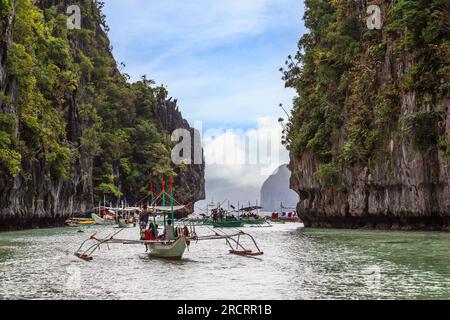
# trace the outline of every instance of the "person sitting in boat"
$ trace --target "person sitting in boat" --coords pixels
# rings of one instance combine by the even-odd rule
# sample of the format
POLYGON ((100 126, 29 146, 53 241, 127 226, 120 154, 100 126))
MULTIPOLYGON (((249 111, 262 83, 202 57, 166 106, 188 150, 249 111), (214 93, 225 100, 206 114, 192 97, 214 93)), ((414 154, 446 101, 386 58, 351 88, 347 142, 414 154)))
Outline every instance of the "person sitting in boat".
POLYGON ((187 226, 184 226, 183 231, 184 236, 189 237, 189 230, 187 226))
POLYGON ((174 237, 172 225, 171 226, 172 222, 170 219, 167 222, 167 224, 164 229, 163 234, 165 240, 173 240, 174 237))
POLYGON ((151 223, 149 228, 145 230, 145 240, 148 241, 151 239, 152 228, 152 224, 151 223))
POLYGON ((155 231, 155 227, 153 223, 150 223, 149 229, 146 232, 146 240, 150 240, 153 241, 155 240, 157 235, 155 231))
MULTIPOLYGON (((141 239, 143 240, 150 241, 155 241, 157 238, 157 224, 156 226, 152 223, 151 222, 149 228, 145 230, 145 239, 141 239)), ((145 246, 146 248, 146 252, 148 251, 148 247, 146 242, 145 246)))

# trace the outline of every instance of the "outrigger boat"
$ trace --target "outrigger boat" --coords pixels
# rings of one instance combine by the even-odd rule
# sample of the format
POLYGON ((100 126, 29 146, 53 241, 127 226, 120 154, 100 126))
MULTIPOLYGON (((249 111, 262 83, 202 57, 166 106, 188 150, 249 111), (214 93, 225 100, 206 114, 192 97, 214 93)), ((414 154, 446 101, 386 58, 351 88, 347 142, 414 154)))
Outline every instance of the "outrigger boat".
POLYGON ((95 220, 91 219, 83 218, 70 218, 65 221, 65 224, 72 227, 73 226, 85 226, 92 225, 96 224, 95 220))
POLYGON ((95 224, 104 225, 114 225, 116 223, 112 217, 104 218, 103 218, 98 215, 94 213, 92 213, 91 218, 97 223, 95 224))
POLYGON ((100 249, 101 245, 107 245, 109 250, 109 244, 136 245, 145 245, 150 251, 149 256, 172 260, 181 260, 187 247, 191 245, 192 242, 216 240, 226 240, 226 243, 229 247, 229 253, 241 256, 259 256, 264 254, 260 249, 254 239, 250 234, 246 233, 241 230, 237 230, 232 233, 227 233, 221 230, 211 228, 207 226, 205 227, 213 233, 209 235, 198 236, 194 226, 188 236, 182 235, 174 240, 133 240, 116 238, 116 236, 125 229, 121 229, 105 237, 100 238, 95 234, 83 242, 75 253, 75 256, 86 261, 92 261, 94 252, 100 249), (245 246, 240 240, 247 236, 254 244, 256 250, 251 250, 245 246))
POLYGON ((207 211, 209 214, 209 207, 211 206, 215 207, 210 213, 207 219, 205 215, 204 225, 205 224, 211 225, 216 228, 239 228, 245 225, 250 225, 258 227, 266 226, 267 227, 273 226, 264 218, 252 212, 254 211, 262 209, 262 207, 256 206, 252 206, 244 208, 237 210, 232 206, 233 210, 226 210, 221 207, 221 204, 217 204, 217 206, 213 203, 207 205, 207 211))
POLYGON ((214 228, 237 228, 242 227, 245 223, 246 222, 239 220, 227 219, 225 220, 214 222, 211 223, 214 228))
POLYGON ((239 217, 240 220, 244 221, 245 224, 257 226, 261 226, 265 225, 270 226, 272 225, 264 218, 253 212, 255 211, 263 209, 263 207, 257 206, 249 206, 251 207, 242 208, 238 211, 243 213, 244 214, 240 214, 239 217))
POLYGON ((297 213, 295 211, 293 212, 284 212, 278 213, 276 212, 272 213, 272 215, 271 220, 274 222, 283 222, 281 223, 290 222, 302 222, 297 213))
POLYGON ((141 209, 137 207, 124 207, 126 208, 121 208, 113 209, 114 212, 115 210, 115 217, 117 221, 117 224, 119 228, 125 228, 136 227, 137 223, 137 216, 141 211, 141 209))
POLYGON ((101 225, 118 225, 119 228, 127 228, 136 225, 134 218, 136 213, 140 211, 140 208, 134 207, 121 208, 117 208, 99 207, 99 211, 98 214, 94 213, 91 214, 92 219, 96 224, 101 225), (123 217, 128 217, 131 219, 121 218, 123 217))
POLYGON ((225 210, 218 205, 219 206, 213 209, 212 209, 210 214, 209 219, 206 219, 206 224, 210 224, 211 225, 215 228, 238 228, 242 227, 245 223, 244 221, 238 219, 230 212, 225 210))
POLYGON ((132 222, 128 221, 130 220, 123 219, 119 219, 118 222, 118 228, 126 228, 135 227, 136 225, 136 223, 132 222))
POLYGON ((302 221, 299 216, 297 212, 295 207, 287 207, 282 204, 281 202, 280 207, 280 211, 278 212, 272 212, 271 221, 275 222, 279 222, 283 223, 288 222, 298 222, 302 223, 302 221))
MULTIPOLYGON (((125 229, 122 228, 105 237, 101 238, 94 234, 89 238, 83 242, 75 253, 75 256, 86 261, 90 261, 93 259, 92 254, 103 245, 115 244, 132 245, 144 245, 150 252, 148 255, 165 259, 178 260, 182 259, 185 249, 193 242, 225 239, 227 244, 230 248, 229 253, 244 256, 258 256, 263 254, 253 237, 249 234, 237 229, 231 234, 219 229, 213 229, 207 225, 202 225, 213 233, 212 234, 203 236, 198 236, 195 228, 196 224, 184 224, 184 228, 177 226, 173 222, 172 226, 173 236, 170 240, 156 237, 152 240, 133 240, 116 238, 117 235, 125 229), (249 238, 257 249, 255 251, 247 249, 240 240, 245 237, 249 238)), ((163 180, 161 194, 154 201, 152 193, 152 209, 154 220, 157 213, 163 213, 165 227, 169 226, 166 222, 166 212, 171 211, 171 220, 174 221, 174 211, 184 208, 184 206, 174 206, 172 180, 170 177, 170 208, 166 207, 166 201, 165 181, 163 180), (162 198, 162 206, 156 206, 156 202, 158 198, 162 198)))

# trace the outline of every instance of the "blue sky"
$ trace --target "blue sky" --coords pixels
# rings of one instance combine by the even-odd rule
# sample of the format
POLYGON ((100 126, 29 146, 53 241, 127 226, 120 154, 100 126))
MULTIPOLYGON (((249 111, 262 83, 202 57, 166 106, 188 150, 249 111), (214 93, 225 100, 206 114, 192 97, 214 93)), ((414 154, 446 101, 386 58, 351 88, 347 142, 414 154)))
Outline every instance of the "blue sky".
POLYGON ((111 30, 109 34, 117 61, 126 63, 124 71, 131 75, 133 79, 138 79, 142 74, 146 74, 158 84, 163 83, 168 86, 170 94, 178 99, 181 110, 190 123, 202 119, 205 128, 223 126, 238 127, 243 129, 255 126, 259 116, 280 116, 283 112, 277 107, 280 102, 290 107, 294 91, 285 88, 278 69, 283 66, 286 56, 295 52, 299 37, 304 30, 301 18, 303 13, 303 2, 298 0, 213 0, 180 1, 168 0, 163 1, 149 0, 107 0, 104 11, 111 30))
MULTIPOLYGON (((124 70, 136 81, 144 73, 158 84, 164 83, 168 88, 169 95, 177 98, 182 115, 193 125, 195 121, 202 121, 203 130, 214 128, 225 128, 248 130, 260 130, 262 126, 278 126, 275 119, 285 115, 278 106, 280 102, 290 109, 295 92, 285 88, 279 70, 288 55, 296 52, 298 40, 305 31, 302 19, 304 9, 303 0, 195 0, 190 1, 170 0, 106 0, 104 10, 110 30, 109 35, 116 60, 127 64, 124 70)), ((227 165, 219 168, 208 166, 207 158, 207 198, 222 199, 226 196, 241 201, 258 198, 260 185, 268 177, 260 174, 260 166, 227 165), (217 188, 226 185, 233 185, 234 195, 229 191, 217 188), (244 176, 246 183, 238 185, 244 176), (244 198, 238 199, 244 193, 244 198)), ((204 147, 207 154, 222 148, 216 143, 222 139, 213 139, 204 147)), ((288 161, 287 152, 282 150, 280 159, 274 166, 288 161)), ((225 152, 242 143, 236 139, 225 152)))

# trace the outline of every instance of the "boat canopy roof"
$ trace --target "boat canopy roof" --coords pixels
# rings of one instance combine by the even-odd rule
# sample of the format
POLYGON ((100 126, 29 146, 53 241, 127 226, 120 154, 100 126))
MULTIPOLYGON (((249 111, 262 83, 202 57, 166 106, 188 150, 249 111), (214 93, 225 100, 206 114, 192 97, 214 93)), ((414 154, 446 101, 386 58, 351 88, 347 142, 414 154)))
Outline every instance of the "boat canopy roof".
POLYGON ((134 211, 140 211, 142 210, 138 207, 128 207, 124 208, 118 208, 113 210, 121 211, 125 211, 129 212, 134 211))
MULTIPOLYGON (((170 212, 172 210, 171 206, 164 206, 166 207, 160 206, 154 206, 149 208, 155 212, 170 212)), ((176 211, 177 211, 181 210, 185 208, 185 205, 181 205, 177 206, 173 206, 173 210, 176 211)))
POLYGON ((263 207, 257 206, 250 206, 252 207, 248 207, 240 209, 240 211, 244 211, 249 212, 256 210, 260 210, 264 208, 263 207))
POLYGON ((140 211, 142 210, 138 207, 127 207, 123 208, 119 207, 109 207, 102 206, 94 208, 94 210, 99 210, 97 209, 103 210, 107 210, 111 213, 114 213, 120 211, 124 211, 131 212, 136 211, 140 211))

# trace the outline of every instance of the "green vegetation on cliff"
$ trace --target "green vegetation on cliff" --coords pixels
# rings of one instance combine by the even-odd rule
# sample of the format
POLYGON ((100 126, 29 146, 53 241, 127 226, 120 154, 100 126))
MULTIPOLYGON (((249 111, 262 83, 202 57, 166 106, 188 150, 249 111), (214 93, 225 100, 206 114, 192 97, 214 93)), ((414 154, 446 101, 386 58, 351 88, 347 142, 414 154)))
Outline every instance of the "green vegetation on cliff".
POLYGON ((314 155, 324 164, 334 163, 329 166, 322 166, 317 175, 321 177, 321 181, 334 181, 337 175, 334 168, 341 168, 345 165, 356 165, 374 161, 385 151, 391 134, 396 133, 413 137, 413 144, 417 151, 425 153, 439 149, 448 155, 450 151, 448 138, 439 125, 447 115, 441 108, 449 90, 450 60, 450 6, 447 0, 406 0, 392 1, 381 4, 383 15, 383 30, 369 30, 366 26, 366 18, 359 16, 361 11, 360 2, 351 0, 305 0, 306 10, 304 20, 309 32, 299 40, 299 49, 295 57, 288 57, 286 69, 281 69, 287 86, 296 88, 298 95, 294 102, 293 114, 289 123, 285 142, 293 155, 300 155, 307 152, 314 155), (401 96, 414 91, 415 99, 412 113, 405 116, 400 115, 401 96), (388 76, 390 71, 382 68, 404 63, 405 75, 388 76), (388 61, 390 56, 396 57, 395 61, 388 61))
MULTIPOLYGON (((20 173, 25 179, 32 179, 31 163, 40 163, 48 179, 73 179, 73 168, 81 168, 81 179, 92 177, 94 189, 99 200, 105 193, 116 198, 124 194, 130 197, 140 197, 148 192, 151 179, 158 180, 161 175, 176 175, 170 160, 170 136, 155 121, 154 111, 158 100, 167 94, 164 88, 154 86, 154 82, 144 77, 136 83, 129 83, 127 76, 118 71, 105 31, 104 16, 100 13, 101 2, 89 0, 79 1, 83 15, 83 24, 81 30, 67 30, 64 4, 56 5, 50 1, 15 0, 15 16, 12 28, 13 40, 7 52, 7 75, 17 82, 18 91, 17 104, 17 114, 0 114, 0 174, 12 177, 20 173)), ((3 28, 8 15, 12 12, 12 0, 1 0, 0 17, 3 28)), ((1 93, 0 104, 14 103, 13 98, 1 93)))

